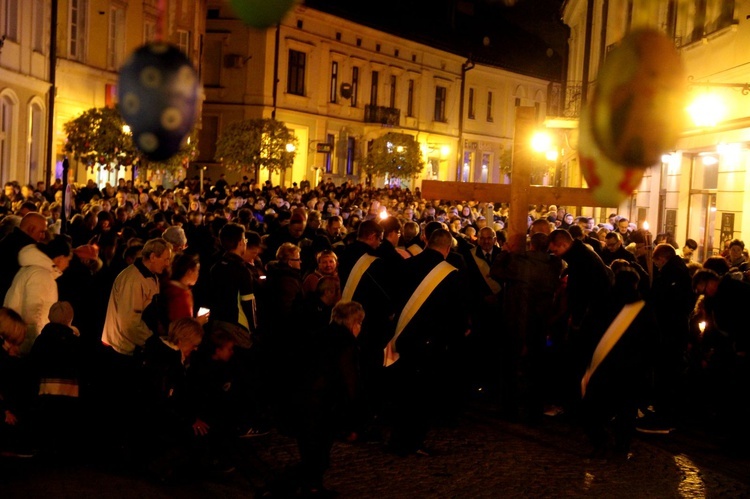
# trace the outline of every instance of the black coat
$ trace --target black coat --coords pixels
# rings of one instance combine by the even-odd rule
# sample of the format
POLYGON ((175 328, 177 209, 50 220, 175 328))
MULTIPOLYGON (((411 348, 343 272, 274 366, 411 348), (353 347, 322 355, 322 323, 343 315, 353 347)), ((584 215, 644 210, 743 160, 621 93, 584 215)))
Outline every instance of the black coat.
MULTIPOLYGON (((463 338, 468 326, 468 317, 465 309, 459 306, 457 293, 460 288, 460 278, 457 271, 448 274, 432 292, 402 332, 396 342, 396 349, 400 356, 400 362, 419 367, 435 367, 447 361, 463 338)), ((400 300, 399 313, 415 290, 432 269, 444 260, 443 255, 437 251, 428 248, 415 257, 408 259, 406 263, 403 282, 403 293, 400 300)))

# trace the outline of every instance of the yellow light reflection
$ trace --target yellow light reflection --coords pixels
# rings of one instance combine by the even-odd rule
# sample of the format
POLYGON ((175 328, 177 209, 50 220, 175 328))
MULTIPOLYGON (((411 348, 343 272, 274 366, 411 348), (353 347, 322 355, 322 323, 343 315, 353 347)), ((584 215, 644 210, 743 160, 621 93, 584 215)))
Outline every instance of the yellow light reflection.
POLYGON ((678 497, 706 497, 706 489, 702 479, 700 469, 686 456, 681 454, 673 456, 676 465, 680 471, 682 479, 678 487, 678 497))
POLYGON ((693 102, 686 108, 696 126, 703 127, 712 127, 723 120, 727 113, 726 106, 721 98, 715 94, 703 94, 697 96, 693 102))
POLYGON ((542 131, 536 131, 532 137, 531 142, 532 149, 536 152, 541 153, 547 152, 551 148, 552 144, 552 139, 549 133, 542 131))

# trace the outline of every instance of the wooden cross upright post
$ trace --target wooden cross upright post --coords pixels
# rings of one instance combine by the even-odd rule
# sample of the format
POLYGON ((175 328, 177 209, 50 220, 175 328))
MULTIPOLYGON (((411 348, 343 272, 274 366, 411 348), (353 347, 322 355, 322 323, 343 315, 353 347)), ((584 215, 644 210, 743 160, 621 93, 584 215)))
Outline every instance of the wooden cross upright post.
POLYGON ((513 165, 510 184, 495 184, 445 181, 423 180, 421 190, 423 199, 490 202, 509 202, 508 241, 517 241, 521 236, 525 242, 528 225, 528 208, 531 203, 542 202, 546 204, 598 207, 589 189, 581 188, 538 186, 530 186, 532 157, 531 138, 536 126, 536 109, 532 107, 517 107, 514 138, 513 165))

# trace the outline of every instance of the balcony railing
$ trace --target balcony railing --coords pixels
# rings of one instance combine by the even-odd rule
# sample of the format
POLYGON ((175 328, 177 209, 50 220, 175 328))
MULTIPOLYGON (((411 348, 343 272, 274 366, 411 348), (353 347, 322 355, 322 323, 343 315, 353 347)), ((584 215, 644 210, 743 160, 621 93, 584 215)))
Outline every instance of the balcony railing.
MULTIPOLYGON (((562 85, 555 83, 551 84, 548 90, 548 104, 547 115, 571 118, 579 118, 582 105, 581 92, 582 83, 579 81, 568 81, 565 86, 565 91, 563 96, 562 85)), ((590 93, 594 85, 592 81, 588 84, 590 93)))
POLYGON ((379 123, 384 125, 397 126, 400 124, 400 109, 381 106, 369 105, 369 104, 365 106, 364 122, 369 123, 379 123))

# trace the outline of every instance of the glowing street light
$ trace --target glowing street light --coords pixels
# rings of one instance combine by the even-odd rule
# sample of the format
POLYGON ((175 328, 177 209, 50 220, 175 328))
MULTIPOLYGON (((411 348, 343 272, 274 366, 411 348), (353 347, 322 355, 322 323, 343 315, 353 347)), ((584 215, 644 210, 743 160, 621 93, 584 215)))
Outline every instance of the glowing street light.
POLYGON ((696 126, 701 127, 711 127, 715 126, 724 119, 727 113, 727 109, 722 99, 716 94, 709 93, 698 95, 692 103, 687 108, 688 113, 696 126))
POLYGON ((542 131, 538 131, 534 133, 531 139, 531 145, 533 150, 538 153, 545 153, 552 149, 552 138, 550 134, 546 132, 542 131))

